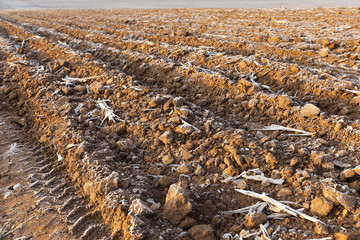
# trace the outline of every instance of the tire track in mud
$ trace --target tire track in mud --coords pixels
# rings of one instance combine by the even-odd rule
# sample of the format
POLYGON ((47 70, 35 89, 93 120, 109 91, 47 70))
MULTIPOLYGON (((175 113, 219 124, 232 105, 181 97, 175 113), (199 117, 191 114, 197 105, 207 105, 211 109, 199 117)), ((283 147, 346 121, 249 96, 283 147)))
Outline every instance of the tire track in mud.
MULTIPOLYGON (((109 167, 114 168, 115 166, 111 166, 114 157, 107 143, 105 146, 101 143, 103 140, 89 136, 90 131, 86 131, 85 138, 77 136, 74 141, 86 142, 88 146, 84 146, 80 144, 75 144, 75 146, 83 146, 74 153, 68 154, 68 158, 78 160, 80 155, 82 164, 77 163, 73 160, 70 160, 63 165, 67 165, 67 171, 69 171, 73 181, 77 181, 85 189, 85 194, 89 196, 92 203, 96 208, 100 208, 104 220, 112 225, 113 229, 113 233, 112 237, 116 239, 132 239, 143 235, 146 231, 142 229, 137 229, 145 223, 141 220, 136 216, 132 217, 131 212, 129 216, 124 216, 124 209, 129 208, 128 201, 125 196, 126 192, 118 188, 119 184, 133 190, 130 195, 133 197, 142 195, 155 194, 150 192, 144 192, 141 188, 148 184, 149 180, 143 178, 139 172, 139 176, 133 175, 136 170, 130 172, 123 164, 115 164, 118 170, 125 169, 121 173, 121 177, 118 173, 111 171, 115 174, 109 174, 109 167), (90 150, 91 156, 87 155, 83 158, 84 152, 84 148, 90 150), (133 183, 129 180, 134 178, 135 176, 139 181, 133 183), (110 162, 111 164, 107 167, 105 163, 110 162), (82 177, 83 172, 89 173, 82 177), (101 197, 110 191, 112 193, 101 197), (90 169, 85 169, 89 166, 90 169), (94 159, 100 158, 95 161, 94 159)), ((53 118, 51 107, 46 106, 46 109, 41 110, 37 107, 36 113, 40 115, 42 119, 53 118)), ((123 152, 122 156, 118 156, 119 160, 127 156, 126 152, 123 152)), ((167 224, 160 221, 155 224, 162 224, 161 227, 167 224)), ((46 139, 43 135, 44 139, 40 138, 40 142, 46 142, 46 139)), ((37 55, 30 56, 31 61, 35 60, 34 56, 39 56, 37 55)), ((68 142, 68 146, 78 142, 68 142)), ((65 143, 61 142, 62 147, 66 147, 65 143)), ((77 120, 70 116, 66 116, 69 117, 76 122, 77 120)), ((94 120, 91 123, 94 131, 94 120)), ((49 122, 50 128, 55 128, 49 122)), ((135 169, 138 168, 138 164, 135 164, 135 169)), ((96 136, 96 132, 90 135, 96 136)), ((64 156, 66 156, 67 149, 65 151, 64 156)), ((38 89, 33 89, 38 93, 38 89)), ((45 132, 40 131, 40 135, 45 132)), ((50 141, 51 146, 54 141, 50 141)), ((40 99, 39 103, 44 102, 40 99)), ((31 85, 27 87, 34 88, 31 85)), ((119 131, 115 129, 108 130, 119 131)), ((70 130, 64 132, 71 132, 71 128, 70 130)), ((55 141, 54 144, 60 144, 55 141)), ((37 106, 36 100, 34 105, 37 106)), ((37 62, 37 66, 41 68, 37 62)), ((42 76, 34 76, 38 78, 42 76)), ((77 223, 82 225, 82 222, 77 223)))
MULTIPOLYGON (((25 235, 22 237, 41 239, 81 239, 109 239, 111 231, 107 225, 103 223, 102 216, 89 202, 83 193, 72 183, 71 169, 68 174, 64 171, 63 158, 59 153, 56 158, 56 151, 43 147, 38 147, 30 148, 24 145, 17 149, 18 143, 10 144, 10 149, 6 152, 3 161, 7 160, 7 152, 13 151, 13 154, 20 153, 14 157, 16 159, 24 157, 25 161, 16 164, 26 166, 17 173, 14 169, 20 166, 16 166, 7 169, 1 177, 12 179, 11 175, 15 175, 15 182, 21 181, 21 184, 14 184, 16 189, 7 182, 5 182, 8 191, 4 193, 4 207, 0 210, 4 211, 4 216, 10 216, 2 229, 2 234, 5 239, 13 239, 14 236, 25 235), (24 209, 25 213, 14 214, 20 209, 24 209), (34 221, 26 222, 23 219, 34 219, 34 221), (52 157, 43 157, 53 153, 52 157)), ((39 66, 32 62, 28 62, 19 56, 14 51, 12 54, 9 47, 3 44, 9 44, 2 39, 3 54, 8 57, 9 62, 2 62, 3 66, 9 65, 12 70, 8 73, 1 73, 4 77, 3 83, 1 89, 1 97, 3 101, 7 93, 12 91, 13 93, 10 100, 15 100, 19 98, 19 103, 15 105, 21 108, 24 103, 20 96, 20 92, 11 90, 18 87, 11 85, 11 75, 19 71, 34 74, 34 70, 30 70, 39 66), (21 66, 30 66, 29 69, 18 67, 21 66), (21 63, 21 65, 15 65, 21 63)), ((13 117, 10 116, 7 122, 11 121, 21 125, 25 125, 29 127, 25 118, 13 117)), ((26 138, 25 134, 18 131, 19 137, 26 138)), ((21 109, 20 114, 27 115, 25 109, 21 109)), ((10 109, 10 105, 6 104, 5 109, 10 109)), ((32 122, 35 119, 27 119, 32 122)), ((40 144, 45 144, 41 140, 40 144)), ((55 145, 50 144, 52 148, 55 145)), ((45 116, 38 116, 41 118, 45 116)), ((10 158, 9 163, 12 162, 10 158)))
MULTIPOLYGON (((56 165, 57 160, 50 157, 45 157, 50 153, 48 149, 30 144, 24 131, 25 119, 14 116, 14 113, 9 111, 10 105, 2 103, 0 109, 0 116, 1 124, 0 128, 1 148, 1 163, 0 182, 1 188, 0 213, 2 217, 1 222, 2 227, 0 235, 1 239, 59 239, 88 239, 91 229, 89 225, 92 221, 99 222, 99 218, 95 216, 87 205, 86 201, 78 197, 79 193, 65 177, 63 173, 56 165), (82 222, 82 227, 75 223, 83 218, 85 214, 91 214, 92 220, 82 222), (77 199, 76 203, 74 202, 70 203, 70 199, 77 199), (74 211, 81 207, 82 211, 74 211)), ((96 225, 91 227, 96 229, 97 233, 92 232, 93 239, 105 239, 109 232, 105 225, 96 225)))
MULTIPOLYGON (((66 162, 63 167, 74 172, 69 176, 85 191, 91 202, 113 229, 113 238, 125 236, 131 239, 149 236, 178 237, 187 235, 188 225, 173 226, 163 218, 162 210, 168 186, 179 179, 187 182, 185 175, 189 175, 188 187, 194 194, 194 209, 186 219, 197 224, 211 224, 218 238, 228 232, 237 232, 231 224, 237 221, 237 217, 217 215, 217 211, 233 209, 250 205, 252 201, 242 196, 232 194, 232 185, 220 182, 222 173, 235 176, 242 170, 258 167, 268 175, 281 177, 287 180, 286 191, 294 194, 285 198, 304 205, 317 194, 324 178, 332 177, 337 184, 354 184, 358 178, 348 179, 341 176, 344 166, 328 158, 347 161, 353 168, 357 160, 349 157, 353 153, 344 150, 336 143, 330 144, 318 137, 307 139, 289 138, 282 133, 271 134, 249 131, 249 128, 237 129, 243 122, 235 124, 231 123, 236 117, 217 109, 223 105, 225 112, 234 109, 216 100, 211 112, 192 103, 192 98, 188 95, 186 100, 177 97, 196 92, 191 89, 169 90, 170 86, 162 77, 156 74, 157 70, 164 71, 162 67, 151 71, 149 75, 138 73, 142 62, 135 62, 130 66, 130 70, 124 69, 125 75, 121 70, 125 65, 116 65, 105 55, 87 55, 74 45, 65 46, 52 40, 32 38, 38 34, 17 26, 7 25, 1 22, 4 31, 8 32, 9 42, 12 34, 18 38, 12 43, 19 46, 18 51, 40 68, 41 75, 34 75, 33 83, 27 85, 36 97, 29 92, 28 96, 34 103, 44 101, 47 95, 38 86, 48 83, 43 79, 46 75, 49 82, 47 91, 57 92, 54 97, 46 99, 53 105, 54 116, 35 105, 36 115, 45 114, 44 119, 63 119, 71 131, 64 131, 68 139, 54 138, 54 131, 38 133, 40 140, 48 144, 55 144, 59 152, 66 162), (96 80, 89 80, 89 84, 99 82, 110 86, 110 93, 103 90, 97 93, 91 90, 88 94, 84 83, 79 91, 69 84, 64 86, 60 84, 64 76, 49 69, 55 64, 59 64, 58 68, 68 67, 67 74, 73 77, 81 77, 106 74, 96 80), (154 210, 154 216, 132 216, 130 208, 126 202, 133 203, 136 198, 153 203, 160 203, 160 209, 154 210), (124 122, 111 123, 103 120, 105 116, 98 102, 98 98, 111 101, 107 103, 124 122), (139 228, 128 235, 120 232, 131 227, 139 228), (68 63, 60 64, 62 58, 68 58, 68 63), (132 183, 130 179, 138 179, 141 183, 132 183), (221 220, 217 224, 212 221, 213 217, 221 220), (163 163, 170 158, 173 165, 163 163), (39 64, 51 64, 42 69, 39 64), (275 165, 273 157, 280 159, 275 165), (326 157, 322 152, 331 152, 326 157), (173 134, 163 136, 163 132, 173 134), (126 221, 132 221, 127 227, 126 221), (154 76, 153 80, 145 79, 154 76), (129 74, 135 74, 135 79, 129 74), (267 158, 266 163, 261 159, 267 158)), ((354 209, 343 203, 339 203, 336 209, 350 212, 344 223, 333 215, 321 218, 331 226, 330 231, 335 234, 342 226, 348 228, 353 224, 354 209)), ((299 220, 289 219, 288 223, 275 220, 272 226, 296 226, 298 237, 305 233, 307 229, 314 226, 304 224, 299 220)), ((264 187, 251 181, 251 190, 269 192, 271 197, 279 197, 278 192, 280 188, 264 187)), ((243 120, 256 125, 257 112, 243 120)), ((86 215, 80 219, 73 224, 78 226, 91 215, 86 215)), ((349 195, 358 199, 357 190, 352 189, 349 195)), ((261 123, 269 122, 267 117, 257 119, 261 123)), ((23 89, 27 80, 23 79, 19 83, 23 89)), ((212 94, 220 93, 215 89, 209 89, 212 94)), ((64 203, 64 207, 77 200, 71 199, 68 203, 64 203)), ((69 213, 69 220, 74 212, 83 211, 79 209, 69 213)), ((36 119, 38 127, 42 127, 40 119, 36 119)), ((101 50, 110 51, 106 46, 101 50)), ((149 63, 149 68, 157 67, 149 63)), ((312 121, 319 121, 318 116, 312 121)), ((245 108, 238 113, 249 110, 245 108)), ((179 85, 184 83, 180 78, 179 85)), ((235 96, 230 94, 229 100, 235 96)), ((255 94, 249 101, 257 97, 255 94)), ((87 232, 93 231, 91 226, 87 232)), ((226 95, 225 90, 220 96, 226 95)))

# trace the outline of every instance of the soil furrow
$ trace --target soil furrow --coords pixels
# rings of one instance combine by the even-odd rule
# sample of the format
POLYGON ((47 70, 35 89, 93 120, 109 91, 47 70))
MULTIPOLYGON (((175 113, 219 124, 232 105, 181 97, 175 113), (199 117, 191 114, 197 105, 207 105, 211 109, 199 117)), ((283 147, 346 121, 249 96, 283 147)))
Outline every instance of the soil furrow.
MULTIPOLYGON (((292 97, 296 96, 299 101, 305 102, 310 99, 319 107, 330 114, 345 115, 354 121, 359 113, 359 109, 350 102, 355 95, 350 91, 359 88, 348 81, 340 81, 334 87, 334 76, 317 71, 313 71, 313 68, 305 67, 298 74, 299 68, 295 65, 275 62, 258 58, 240 59, 229 59, 228 56, 218 56, 214 52, 215 57, 208 57, 203 65, 204 60, 203 55, 196 52, 193 54, 188 54, 183 58, 177 59, 174 64, 186 65, 191 61, 196 71, 205 72, 213 72, 210 74, 216 74, 225 75, 224 77, 236 82, 241 81, 244 77, 249 79, 250 73, 256 74, 257 78, 256 80, 261 84, 269 85, 274 92, 280 92, 292 97), (238 62, 241 60, 240 65, 245 64, 246 66, 234 68, 231 63, 238 62), (293 68, 298 69, 295 73, 293 68)), ((113 38, 111 46, 115 45, 121 49, 127 48, 153 55, 162 58, 168 54, 169 50, 161 51, 157 52, 157 50, 151 47, 145 42, 140 43, 140 46, 134 49, 134 45, 129 45, 125 41, 120 44, 116 44, 114 40, 118 41, 118 38, 113 38)), ((359 77, 355 70, 349 74, 355 79, 359 77)), ((89 39, 94 39, 98 43, 105 41, 95 37, 89 39)), ((107 35, 106 39, 111 40, 112 36, 107 35)), ((83 33, 83 36, 88 36, 90 33, 83 33)), ((170 52, 176 52, 179 50, 175 49, 170 52)), ((344 77, 342 73, 337 77, 344 77)))
MULTIPOLYGON (((83 239, 106 237, 110 230, 112 239, 230 239, 241 232, 253 233, 259 229, 259 223, 252 224, 250 212, 245 219, 242 215, 223 212, 252 205, 257 201, 234 191, 234 187, 267 194, 274 199, 292 201, 295 208, 303 207, 305 213, 318 218, 325 224, 313 224, 300 218, 269 219, 270 207, 262 212, 260 223, 269 222, 268 231, 273 238, 298 239, 345 236, 351 239, 358 234, 357 224, 359 212, 359 176, 358 170, 360 123, 353 114, 332 112, 329 107, 315 107, 322 101, 329 105, 326 97, 314 100, 316 95, 295 97, 295 89, 291 89, 289 96, 272 94, 264 85, 268 81, 255 70, 257 66, 253 66, 256 75, 248 75, 236 83, 232 78, 197 70, 203 66, 212 66, 211 61, 191 66, 180 66, 187 58, 173 62, 164 55, 146 50, 136 51, 129 45, 121 47, 102 42, 116 40, 109 35, 89 36, 90 31, 41 22, 23 19, 31 24, 19 24, 20 19, 7 14, 0 21, 0 28, 9 48, 1 51, 3 68, 0 93, 4 100, 19 109, 19 116, 27 121, 26 128, 36 142, 51 148, 52 157, 39 158, 35 164, 27 169, 31 186, 42 207, 52 206, 60 214, 73 237, 83 239), (274 123, 309 131, 315 134, 293 136, 287 131, 279 130, 271 132, 261 128, 274 123), (255 181, 238 174, 248 170, 250 175, 261 173, 273 179, 255 181), (285 182, 277 186, 271 182, 275 179, 285 182), (55 199, 50 194, 56 194, 59 200, 55 199)), ((332 81, 326 80, 316 83, 327 91, 332 81)), ((319 73, 305 72, 303 77, 318 76, 319 73)), ((356 89, 358 83, 352 83, 348 90, 356 89)), ((49 225, 55 234, 62 232, 49 225)), ((333 104, 348 103, 338 99, 333 104)), ((275 69, 288 65, 276 65, 275 69)), ((220 55, 220 62, 226 59, 220 55)), ((356 107, 348 107, 355 112, 356 107)), ((320 66, 314 66, 317 72, 320 66)), ((70 17, 74 12, 68 11, 70 17)))
MULTIPOLYGON (((201 97, 197 103, 204 106, 208 106, 214 112, 223 116, 222 107, 214 105, 218 103, 222 105, 226 108, 232 108, 235 114, 243 111, 243 102, 250 102, 251 98, 258 98, 257 91, 263 92, 264 90, 247 80, 240 82, 237 86, 227 83, 229 80, 220 77, 220 79, 209 74, 196 72, 190 76, 194 81, 189 83, 195 84, 194 92, 199 96, 199 90, 203 87, 203 83, 206 82, 210 88, 204 88, 204 92, 214 91, 213 95, 206 94, 207 98, 205 103, 203 103, 201 97), (227 97, 220 100, 218 94, 225 93, 232 94, 228 91, 232 91, 233 100, 227 97), (248 96, 236 97, 240 93, 250 94, 250 99, 248 96), (218 89, 219 84, 219 80, 225 83, 222 88, 218 89), (213 82, 209 82, 209 77, 214 78, 213 82), (214 86, 218 88, 214 90, 210 89, 214 86), (241 102, 235 102, 238 98, 241 102), (232 106, 234 103, 239 105, 232 106)), ((113 66, 120 66, 123 70, 129 74, 136 74, 138 79, 142 79, 146 81, 149 77, 152 79, 156 79, 165 86, 170 83, 175 86, 169 89, 169 93, 173 93, 177 86, 167 79, 169 79, 178 77, 189 80, 188 70, 180 69, 180 77, 177 70, 168 70, 166 65, 156 60, 149 64, 148 56, 144 56, 141 62, 139 56, 131 53, 127 53, 130 58, 126 61, 121 61, 115 60, 120 53, 106 48, 101 48, 97 45, 94 45, 89 42, 78 42, 74 43, 73 39, 68 39, 67 42, 79 50, 92 49, 97 48, 93 54, 97 57, 113 66), (148 72, 149 65, 154 69, 154 64, 159 70, 148 72), (134 66, 129 66, 130 61, 134 66), (162 71, 163 75, 158 76, 162 71)), ((290 106, 280 102, 285 96, 276 96, 263 94, 261 95, 266 101, 258 103, 258 108, 263 109, 269 108, 268 111, 260 112, 250 112, 250 115, 246 115, 244 120, 250 119, 255 122, 261 120, 263 125, 271 123, 279 123, 283 125, 288 125, 290 116, 292 111, 288 111, 290 106), (262 117, 252 118, 251 115, 263 115, 262 117), (277 108, 270 107, 275 104, 277 108)), ((335 127, 340 120, 338 116, 330 117, 334 120, 321 119, 316 123, 310 123, 300 116, 294 115, 294 122, 299 122, 302 129, 318 132, 324 139, 333 140, 342 138, 343 134, 349 135, 348 129, 343 129, 344 133, 340 135, 338 130, 335 127), (334 126, 333 134, 329 134, 328 126, 329 122, 333 122, 334 126), (314 129, 311 125, 319 126, 319 122, 324 128, 314 129), (300 123, 305 120, 305 124, 300 123)), ((343 107, 342 113, 349 114, 353 113, 355 119, 357 115, 357 109, 353 109, 349 106, 339 105, 339 107, 343 107)), ((357 123, 351 119, 346 118, 342 120, 346 122, 345 126, 355 127, 357 123)), ((291 100, 287 100, 290 105, 294 104, 295 109, 297 104, 302 105, 301 99, 290 99, 291 100)), ((190 89, 177 89, 176 94, 179 95, 187 94, 190 89)), ((324 100, 329 108, 330 107, 336 112, 340 111, 324 100)), ((295 125, 290 125, 290 127, 299 127, 298 123, 295 125)), ((349 93, 346 98, 353 95, 349 93)), ((329 116, 323 115, 324 119, 329 116)), ((249 109, 246 105, 244 109, 249 109)), ((354 140, 352 144, 357 144, 354 140)), ((355 135, 355 139, 359 136, 355 135)), ((237 121, 242 121, 237 118, 237 121)), ((123 57, 124 52, 121 53, 123 57)), ((230 122, 235 121, 231 119, 230 122)), ((261 127, 260 125, 255 127, 261 127)))

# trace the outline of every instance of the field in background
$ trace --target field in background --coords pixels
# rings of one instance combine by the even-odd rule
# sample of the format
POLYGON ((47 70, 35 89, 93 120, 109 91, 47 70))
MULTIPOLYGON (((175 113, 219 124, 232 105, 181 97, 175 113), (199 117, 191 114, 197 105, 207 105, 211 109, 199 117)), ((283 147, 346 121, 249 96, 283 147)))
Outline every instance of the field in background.
POLYGON ((184 0, 180 1, 158 0, 153 1, 135 0, 106 0, 102 1, 94 0, 63 0, 59 1, 53 0, 0 0, 0 8, 14 8, 12 9, 20 8, 80 8, 84 9, 93 8, 283 8, 301 8, 324 7, 360 7, 359 1, 355 0, 345 0, 341 1, 331 0, 321 0, 313 1, 309 0, 299 1, 271 0, 270 1, 264 0, 256 0, 252 1, 240 0, 227 0, 223 1, 213 0, 184 0))
POLYGON ((1 219, 0 238, 11 239, 30 236, 40 239, 57 238, 91 239, 237 239, 247 236, 262 236, 274 239, 307 239, 333 236, 337 239, 356 239, 359 234, 360 204, 360 108, 360 10, 346 9, 263 10, 179 9, 157 10, 73 10, 6 11, 0 12, 0 94, 2 111, 0 119, 5 119, 23 134, 10 135, 8 125, 1 122, 1 139, 7 142, 1 145, 0 206, 1 219), (14 155, 16 150, 26 149, 28 157, 14 155), (11 170, 20 172, 15 176, 11 170))

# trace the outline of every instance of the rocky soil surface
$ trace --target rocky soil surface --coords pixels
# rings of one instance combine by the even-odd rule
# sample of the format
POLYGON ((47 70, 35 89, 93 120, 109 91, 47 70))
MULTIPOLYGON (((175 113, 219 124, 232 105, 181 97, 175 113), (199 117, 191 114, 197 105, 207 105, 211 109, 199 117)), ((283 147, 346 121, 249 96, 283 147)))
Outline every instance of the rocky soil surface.
POLYGON ((1 11, 0 16, 0 140, 0 212, 1 216, 0 239, 230 239, 358 239, 360 231, 360 120, 360 9, 265 10, 73 10, 1 11))

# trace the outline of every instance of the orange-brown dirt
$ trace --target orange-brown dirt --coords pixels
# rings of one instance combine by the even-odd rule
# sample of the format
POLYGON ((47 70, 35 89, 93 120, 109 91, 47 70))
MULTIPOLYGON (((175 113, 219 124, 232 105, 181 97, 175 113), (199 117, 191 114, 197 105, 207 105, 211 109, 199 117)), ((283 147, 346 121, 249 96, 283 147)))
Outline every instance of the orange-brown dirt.
POLYGON ((358 239, 360 232, 360 143, 360 9, 353 9, 212 10, 72 10, 0 11, 0 98, 2 102, 0 118, 1 143, 0 186, 1 239, 153 239, 306 239, 317 238, 340 239, 358 239), (300 216, 272 215, 278 210, 270 205, 243 214, 226 212, 250 206, 263 201, 240 193, 237 189, 264 194, 314 218, 313 222, 300 216), (273 125, 296 129, 269 131, 268 127, 273 125), (261 176, 261 182, 251 179, 261 176))

